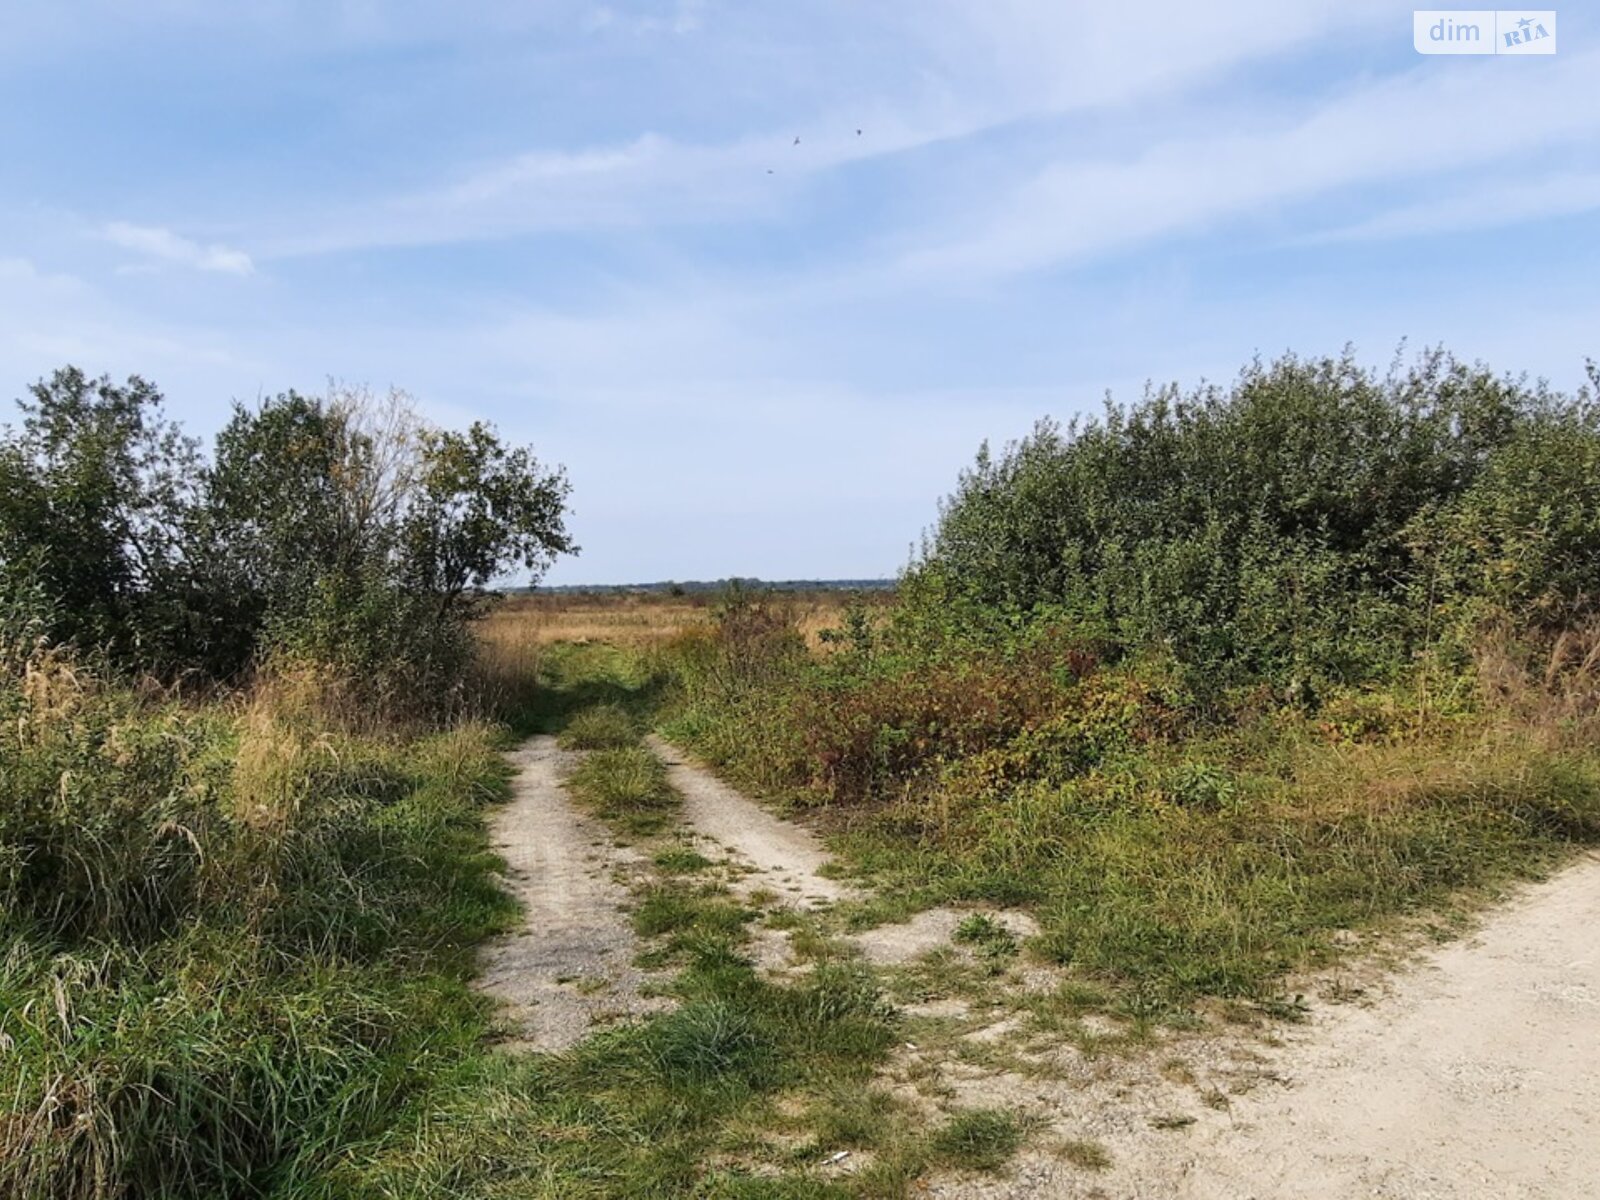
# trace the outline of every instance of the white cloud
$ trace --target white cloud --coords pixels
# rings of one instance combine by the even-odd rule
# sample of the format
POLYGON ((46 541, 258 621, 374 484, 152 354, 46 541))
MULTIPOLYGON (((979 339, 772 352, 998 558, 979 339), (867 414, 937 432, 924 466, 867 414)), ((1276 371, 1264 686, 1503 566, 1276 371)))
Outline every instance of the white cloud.
MULTIPOLYGON (((845 166, 969 139, 1029 120, 1136 105, 1224 76, 1242 64, 1364 28, 1389 10, 1388 0, 1314 0, 1287 6, 1276 0, 1242 0, 1217 11, 1181 4, 1149 4, 1136 13, 1056 0, 1001 0, 979 7, 957 0, 873 7, 821 5, 807 41, 749 48, 750 28, 710 37, 696 51, 706 87, 728 92, 732 105, 775 94, 794 93, 794 120, 719 141, 695 141, 654 131, 573 151, 531 149, 469 169, 444 186, 365 201, 347 208, 292 214, 262 252, 288 256, 389 246, 439 245, 533 234, 770 218, 788 212, 805 182, 845 166), (884 70, 862 76, 840 47, 877 47, 884 70)), ((699 25, 702 5, 681 2, 664 16, 639 16, 608 5, 589 10, 588 27, 686 30, 699 25)))
POLYGON ((1496 180, 1467 192, 1395 208, 1366 220, 1305 238, 1305 244, 1442 235, 1586 213, 1600 209, 1600 173, 1563 172, 1544 175, 1524 182, 1501 182, 1496 180))
POLYGON ((970 197, 979 219, 934 237, 937 244, 907 252, 902 263, 909 274, 963 278, 1001 276, 1086 258, 1177 232, 1191 231, 1280 203, 1304 200, 1348 187, 1407 179, 1535 154, 1600 132, 1600 110, 1591 103, 1600 54, 1574 55, 1548 70, 1514 74, 1492 59, 1487 69, 1430 63, 1401 77, 1355 89, 1288 123, 1267 124, 1253 132, 1160 141, 1129 158, 1057 162, 1006 188, 982 185, 1000 198, 970 197))
POLYGON ((167 229, 115 221, 104 226, 100 235, 108 242, 152 259, 206 271, 245 275, 251 274, 254 268, 251 258, 243 251, 218 244, 202 244, 183 237, 167 229))

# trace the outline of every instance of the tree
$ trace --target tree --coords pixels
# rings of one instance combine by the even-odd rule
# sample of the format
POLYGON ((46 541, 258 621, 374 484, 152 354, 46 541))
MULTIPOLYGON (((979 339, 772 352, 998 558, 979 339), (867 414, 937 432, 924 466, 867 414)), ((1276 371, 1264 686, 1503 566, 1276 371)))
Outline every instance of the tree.
POLYGON ((30 388, 30 398, 18 402, 23 418, 21 430, 7 429, 0 444, 0 573, 10 594, 29 589, 49 603, 49 639, 141 660, 157 668, 172 667, 184 640, 181 597, 186 527, 196 502, 197 445, 162 415, 162 397, 154 386, 135 375, 118 387, 107 376, 92 380, 69 366, 30 388))
POLYGON ((0 439, 0 618, 47 639, 103 648, 125 667, 170 675, 188 669, 224 679, 277 652, 331 663, 381 692, 425 696, 446 695, 462 678, 472 647, 465 628, 494 579, 519 568, 537 579, 557 555, 576 551, 563 523, 570 488, 561 468, 546 469, 527 448, 508 447, 487 424, 456 433, 427 426, 403 392, 377 397, 362 389, 335 389, 324 399, 288 392, 251 407, 236 405, 205 465, 195 444, 162 417, 160 393, 137 377, 121 388, 68 368, 33 388, 22 429, 0 439))
POLYGON ((524 568, 535 582, 559 554, 576 552, 563 524, 570 487, 561 469, 545 470, 526 448, 507 448, 490 428, 479 422, 463 433, 429 429, 422 436, 415 482, 401 541, 402 579, 409 588, 436 596, 445 610, 482 591, 497 576, 514 567, 524 568))

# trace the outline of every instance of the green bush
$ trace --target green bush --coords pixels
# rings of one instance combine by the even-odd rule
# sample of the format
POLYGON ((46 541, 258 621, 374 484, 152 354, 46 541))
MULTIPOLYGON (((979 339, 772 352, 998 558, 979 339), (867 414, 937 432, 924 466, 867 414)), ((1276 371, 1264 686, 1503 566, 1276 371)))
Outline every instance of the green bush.
POLYGON ((234 410, 208 458, 164 416, 160 392, 137 376, 120 386, 67 367, 30 388, 19 429, 0 429, 0 642, 42 641, 100 655, 126 673, 230 681, 269 658, 334 667, 362 691, 368 708, 436 713, 459 707, 474 649, 467 625, 481 611, 492 580, 520 567, 536 579, 557 555, 575 551, 563 525, 568 486, 561 469, 547 470, 525 449, 509 447, 480 422, 462 433, 431 428, 415 416, 403 394, 380 400, 360 391, 338 392, 323 401, 290 393, 234 410))
POLYGON ((1108 404, 1104 417, 1060 427, 1047 421, 997 456, 983 451, 950 498, 905 587, 923 637, 986 638, 1052 614, 1130 654, 1159 647, 1177 658, 1198 688, 1265 678, 1298 700, 1331 685, 1398 675, 1418 650, 1449 635, 1468 636, 1484 605, 1568 623, 1600 604, 1599 408, 1590 392, 1567 398, 1434 353, 1380 378, 1350 358, 1252 363, 1231 388, 1156 389, 1132 405, 1108 404))

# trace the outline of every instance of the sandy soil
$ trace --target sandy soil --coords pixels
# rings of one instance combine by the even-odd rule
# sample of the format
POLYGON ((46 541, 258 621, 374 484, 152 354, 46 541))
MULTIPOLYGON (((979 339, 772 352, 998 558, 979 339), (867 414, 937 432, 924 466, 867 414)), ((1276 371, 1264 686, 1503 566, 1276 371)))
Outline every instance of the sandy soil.
POLYGON ((575 758, 559 750, 551 736, 533 738, 510 757, 518 769, 511 800, 495 815, 491 842, 507 863, 507 885, 526 907, 520 930, 491 944, 485 952, 478 986, 504 1002, 509 1023, 521 1032, 512 1045, 543 1051, 561 1050, 582 1038, 594 1024, 660 1008, 662 1002, 639 995, 644 978, 632 962, 638 948, 623 909, 629 891, 619 878, 634 869, 634 855, 611 844, 604 828, 578 812, 567 799, 560 780, 575 758))
POLYGON ((854 895, 848 886, 821 873, 830 860, 818 839, 804 827, 777 817, 730 786, 666 741, 652 736, 649 744, 667 766, 669 781, 683 798, 683 821, 698 835, 716 844, 747 869, 740 891, 768 890, 796 907, 810 908, 854 895))
MULTIPOLYGON (((689 832, 721 851, 743 871, 733 884, 745 896, 761 890, 775 894, 780 903, 807 910, 862 895, 857 889, 824 873, 831 859, 812 831, 779 817, 716 777, 710 770, 661 738, 651 737, 650 745, 668 767, 669 781, 683 798, 683 821, 689 832)), ((948 909, 922 911, 905 922, 870 929, 851 938, 868 961, 880 966, 899 965, 952 943, 953 933, 967 912, 948 909)), ((787 935, 773 930, 757 930, 752 949, 759 965, 778 971, 793 964, 787 950, 787 935)), ((1022 913, 991 913, 1019 939, 1034 935, 1038 927, 1022 913)))
MULTIPOLYGON (((903 923, 883 925, 860 933, 853 939, 867 960, 877 965, 896 965, 905 963, 953 944, 958 926, 973 911, 936 908, 917 913, 903 923)), ((986 915, 1020 941, 1036 935, 1040 931, 1033 918, 1022 912, 985 910, 986 915)))
POLYGON ((1530 887, 1486 919, 1475 936, 1435 950, 1398 975, 1370 1004, 1323 1006, 1277 1048, 1191 1047, 1199 1078, 1184 1086, 1134 1063, 1057 1082, 1000 1075, 967 1079, 963 1100, 1016 1103, 1044 1115, 1055 1138, 1091 1138, 1111 1153, 1110 1169, 1088 1172, 1051 1153, 1051 1136, 1022 1157, 1006 1180, 942 1180, 929 1194, 947 1197, 1177 1197, 1186 1200, 1332 1200, 1336 1198, 1577 1200, 1600 1195, 1600 861, 1590 857, 1548 882, 1530 887))

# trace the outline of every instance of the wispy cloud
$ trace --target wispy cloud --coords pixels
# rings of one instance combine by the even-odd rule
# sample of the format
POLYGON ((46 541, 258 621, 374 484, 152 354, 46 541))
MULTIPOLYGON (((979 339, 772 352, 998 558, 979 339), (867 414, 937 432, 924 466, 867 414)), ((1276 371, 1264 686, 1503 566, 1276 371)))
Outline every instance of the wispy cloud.
POLYGON ((166 228, 138 225, 115 220, 102 227, 101 236, 108 242, 151 259, 204 271, 248 275, 255 269, 251 258, 243 251, 220 244, 203 244, 181 236, 166 228))
POLYGON ((1525 181, 1488 181, 1459 194, 1407 204, 1355 223, 1306 237, 1303 244, 1441 236, 1467 231, 1496 228, 1531 221, 1583 214, 1600 210, 1600 172, 1556 172, 1525 181))
POLYGON ((930 247, 909 250, 902 263, 911 276, 1000 277, 1077 260, 1180 232, 1188 232, 1285 202, 1301 201, 1355 186, 1399 181, 1526 156, 1600 133, 1600 109, 1591 103, 1600 53, 1567 57, 1556 68, 1520 75, 1480 68, 1444 72, 1425 69, 1355 89, 1287 123, 1266 124, 1253 132, 1157 141, 1126 159, 1060 160, 1009 186, 982 185, 990 197, 969 193, 977 219, 967 218, 930 247))
POLYGON ((265 242, 268 257, 287 257, 385 247, 457 244, 555 232, 580 232, 622 228, 661 229, 729 220, 755 221, 788 213, 801 184, 843 165, 886 157, 972 132, 976 126, 958 119, 918 125, 889 112, 813 117, 787 129, 719 144, 683 143, 652 132, 619 145, 597 146, 570 153, 533 151, 483 166, 442 187, 307 216, 304 228, 265 242))
POLYGON ((585 26, 592 31, 620 30, 637 35, 664 33, 680 35, 694 32, 701 28, 706 10, 705 0, 676 0, 670 11, 663 15, 639 15, 618 11, 610 5, 597 5, 585 17, 585 26))
MULTIPOLYGON (((372 197, 348 207, 289 213, 261 249, 268 256, 343 252, 387 246, 443 245, 550 233, 772 219, 791 212, 798 192, 841 168, 887 160, 941 144, 961 145, 1024 123, 1151 102, 1228 75, 1243 64, 1371 25, 1388 7, 1387 0, 1312 0, 1288 7, 1275 0, 1240 0, 1220 11, 1157 5, 1137 24, 1115 9, 1058 4, 1055 0, 999 0, 979 8, 953 0, 872 9, 822 5, 813 42, 765 48, 751 60, 771 78, 732 66, 750 53, 737 31, 705 48, 706 84, 751 99, 793 91, 798 107, 793 119, 712 142, 657 130, 574 150, 530 149, 463 169, 453 181, 421 191, 372 197), (886 66, 881 81, 836 62, 840 45, 880 46, 886 66), (900 71, 908 57, 919 69, 900 71)), ((590 26, 633 30, 698 28, 704 5, 682 2, 662 15, 602 7, 589 12, 590 26)))

